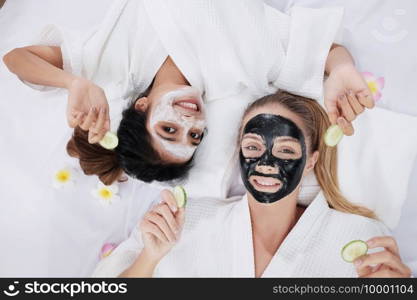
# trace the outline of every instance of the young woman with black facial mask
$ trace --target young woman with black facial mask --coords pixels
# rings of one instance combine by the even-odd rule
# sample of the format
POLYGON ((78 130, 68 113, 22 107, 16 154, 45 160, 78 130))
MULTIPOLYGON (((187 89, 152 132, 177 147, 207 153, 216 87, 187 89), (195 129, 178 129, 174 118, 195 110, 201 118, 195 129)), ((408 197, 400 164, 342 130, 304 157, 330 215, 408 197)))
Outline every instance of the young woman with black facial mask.
POLYGON ((331 148, 324 145, 323 136, 329 124, 327 115, 316 101, 280 91, 275 94, 263 97, 255 102, 246 110, 241 126, 239 142, 239 157, 242 179, 247 190, 246 196, 227 200, 191 199, 185 208, 178 208, 175 200, 169 191, 162 192, 163 202, 148 212, 130 238, 119 246, 109 257, 100 262, 94 276, 105 276, 234 277, 410 277, 410 270, 400 259, 397 245, 386 228, 369 209, 355 204, 344 198, 339 189, 337 175, 337 148, 331 148), (297 200, 302 180, 309 172, 314 172, 322 190, 308 207, 297 206, 297 200), (372 253, 357 258, 353 264, 345 262, 339 253, 346 243, 359 239, 366 241, 372 253), (383 251, 375 252, 376 247, 384 247, 383 251))

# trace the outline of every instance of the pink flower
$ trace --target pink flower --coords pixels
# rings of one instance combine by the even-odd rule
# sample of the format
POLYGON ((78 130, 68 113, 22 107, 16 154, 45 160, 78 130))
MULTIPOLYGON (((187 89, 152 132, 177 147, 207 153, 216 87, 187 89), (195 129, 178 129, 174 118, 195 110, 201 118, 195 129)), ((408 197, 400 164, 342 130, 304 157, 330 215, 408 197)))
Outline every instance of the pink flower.
POLYGON ((382 96, 381 91, 384 87, 385 83, 385 81, 384 77, 381 77, 377 78, 373 73, 369 72, 362 72, 362 74, 367 83, 375 101, 379 101, 382 96))
POLYGON ((102 247, 100 253, 100 259, 102 259, 108 257, 116 247, 117 245, 113 243, 105 243, 102 247))

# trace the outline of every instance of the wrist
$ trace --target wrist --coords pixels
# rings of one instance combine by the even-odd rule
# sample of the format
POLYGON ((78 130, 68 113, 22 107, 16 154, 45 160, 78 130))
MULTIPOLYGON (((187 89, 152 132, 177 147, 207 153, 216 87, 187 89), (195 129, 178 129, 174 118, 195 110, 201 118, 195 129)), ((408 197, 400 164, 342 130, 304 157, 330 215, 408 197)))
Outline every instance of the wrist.
POLYGON ((139 255, 137 260, 139 260, 143 262, 141 263, 145 263, 149 266, 156 266, 162 258, 156 255, 150 251, 148 249, 144 248, 139 255))
POLYGON ((68 75, 65 79, 64 85, 65 83, 65 88, 69 90, 74 84, 80 83, 85 81, 89 81, 84 78, 73 75, 68 73, 68 75))
POLYGON ((351 62, 346 62, 344 63, 338 64, 330 69, 328 70, 328 74, 343 72, 354 70, 356 70, 356 69, 355 65, 351 62))

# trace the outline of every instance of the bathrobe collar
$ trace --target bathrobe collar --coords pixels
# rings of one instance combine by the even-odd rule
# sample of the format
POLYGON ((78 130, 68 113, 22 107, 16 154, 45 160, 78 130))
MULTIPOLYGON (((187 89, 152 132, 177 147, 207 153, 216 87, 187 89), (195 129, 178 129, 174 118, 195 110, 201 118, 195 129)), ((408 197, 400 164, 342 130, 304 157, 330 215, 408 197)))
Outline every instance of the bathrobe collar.
MULTIPOLYGON (((307 251, 306 247, 310 236, 317 232, 320 228, 318 221, 325 217, 326 214, 330 209, 324 196, 321 191, 306 209, 298 221, 281 244, 263 273, 262 277, 288 277, 292 275, 293 268, 297 266, 296 261, 307 251)), ((233 276, 248 277, 255 277, 254 255, 251 223, 250 214, 247 196, 245 195, 236 208, 238 213, 234 214, 232 234, 234 255, 233 260, 233 276)))

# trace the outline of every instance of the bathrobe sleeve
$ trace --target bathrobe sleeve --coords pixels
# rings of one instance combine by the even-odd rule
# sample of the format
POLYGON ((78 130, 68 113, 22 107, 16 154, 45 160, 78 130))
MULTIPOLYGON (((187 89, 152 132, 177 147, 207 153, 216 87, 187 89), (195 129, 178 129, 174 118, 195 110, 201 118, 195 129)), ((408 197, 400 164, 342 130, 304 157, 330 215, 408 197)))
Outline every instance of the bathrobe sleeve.
MULTIPOLYGON (((107 98, 128 99, 146 90, 151 83, 157 71, 167 56, 153 29, 143 6, 143 2, 135 0, 114 1, 99 25, 83 33, 54 25, 47 25, 34 43, 39 45, 60 46, 62 53, 64 70, 81 77, 91 80, 105 90, 107 98)), ((46 90, 51 88, 30 85, 38 89, 46 90)))
POLYGON ((341 24, 343 17, 343 8, 326 8, 316 9, 301 7, 292 7, 289 12, 287 33, 282 35, 282 40, 285 51, 285 57, 281 65, 278 77, 273 81, 273 85, 277 88, 283 89, 299 95, 315 99, 321 99, 324 76, 325 65, 330 48, 333 43, 341 43, 342 39, 342 28, 341 24))
POLYGON ((173 2, 161 0, 143 0, 157 34, 172 58, 191 84, 205 91, 206 100, 211 101, 236 95, 246 90, 255 95, 263 95, 274 92, 278 87, 297 94, 318 99, 321 93, 325 62, 331 45, 338 37, 343 11, 338 8, 315 9, 295 7, 287 15, 260 1, 250 0, 180 0, 173 2))
POLYGON ((98 264, 91 277, 109 277, 107 278, 117 277, 133 264, 141 250, 143 249, 143 245, 140 233, 136 225, 129 238, 121 243, 108 257, 102 259, 98 264))

